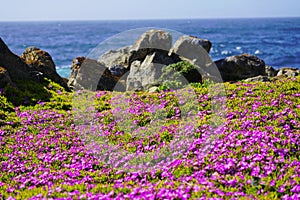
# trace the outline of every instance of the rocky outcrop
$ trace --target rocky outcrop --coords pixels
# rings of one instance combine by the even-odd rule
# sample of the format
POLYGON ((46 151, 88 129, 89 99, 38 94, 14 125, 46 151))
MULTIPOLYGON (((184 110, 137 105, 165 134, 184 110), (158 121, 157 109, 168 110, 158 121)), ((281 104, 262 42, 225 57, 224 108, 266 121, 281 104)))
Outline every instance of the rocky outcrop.
POLYGON ((48 71, 55 71, 55 65, 51 57, 48 52, 42 50, 36 47, 28 47, 23 53, 20 57, 26 62, 26 64, 32 68, 37 68, 35 69, 42 68, 47 68, 48 71))
POLYGON ((259 58, 253 55, 247 54, 241 54, 243 55, 232 56, 216 61, 215 63, 222 77, 223 81, 236 81, 245 79, 261 75, 265 77, 266 73, 265 62, 259 58))
POLYGON ((31 47, 26 49, 22 56, 20 57, 11 52, 7 46, 0 37, 0 50, 1 82, 0 84, 2 88, 7 84, 14 85, 14 82, 19 81, 24 81, 29 80, 38 82, 42 81, 45 76, 55 82, 59 83, 62 86, 67 90, 69 90, 65 81, 57 74, 56 70, 55 65, 50 55, 46 52, 35 47, 31 47))
MULTIPOLYGON (((172 38, 169 34, 162 31, 156 31, 152 30, 145 33, 137 40, 133 48, 134 50, 129 58, 130 70, 127 80, 127 90, 140 90, 138 89, 147 90, 150 86, 161 84, 161 79, 158 78, 162 75, 162 67, 185 60, 194 65, 199 66, 197 73, 193 73, 192 77, 180 77, 186 80, 193 80, 193 82, 201 82, 202 79, 200 71, 210 73, 209 69, 211 66, 212 62, 208 54, 212 45, 210 41, 190 36, 182 36, 176 41, 173 47, 171 47, 172 42, 172 38)), ((164 76, 173 77, 174 71, 173 74, 164 74, 164 76)))
POLYGON ((68 84, 71 88, 79 84, 83 88, 88 88, 104 90, 116 90, 116 86, 120 86, 118 91, 129 90, 134 90, 155 91, 158 86, 164 86, 166 81, 173 82, 177 85, 195 82, 214 81, 212 82, 232 81, 232 82, 241 80, 250 81, 269 81, 271 77, 282 74, 289 76, 293 76, 298 75, 299 71, 288 69, 277 70, 270 66, 266 66, 264 61, 255 56, 247 54, 232 56, 213 62, 208 54, 212 46, 211 42, 207 40, 185 35, 181 37, 172 46, 172 37, 170 33, 160 30, 150 30, 141 35, 133 45, 124 47, 117 50, 111 50, 102 55, 97 61, 89 59, 78 58, 73 61, 71 75, 68 84))
POLYGON ((67 89, 67 85, 64 80, 60 77, 56 71, 56 68, 52 58, 49 53, 36 47, 29 47, 22 53, 21 58, 31 69, 32 73, 39 74, 39 75, 47 78, 50 79, 59 84, 67 89))
MULTIPOLYGON (((171 64, 177 63, 183 60, 187 60, 192 64, 198 65, 206 68, 204 71, 209 68, 212 62, 208 56, 211 46, 211 41, 200 39, 195 37, 187 36, 181 37, 172 48, 172 37, 170 33, 160 30, 149 30, 141 35, 132 46, 128 46, 115 50, 111 50, 100 56, 97 61, 87 59, 89 64, 85 64, 78 58, 74 60, 71 69, 71 75, 68 84, 71 87, 76 87, 77 84, 84 88, 115 90, 116 82, 127 90, 146 90, 153 86, 160 84, 161 80, 159 78, 162 74, 162 68, 171 64), (97 77, 101 81, 97 85, 97 77), (87 81, 92 81, 93 83, 89 85, 87 81)), ((190 73, 188 77, 181 76, 188 80, 192 80, 199 83, 202 79, 200 73, 190 73)), ((173 76, 168 74, 167 76, 171 77, 173 76)))
POLYGON ((146 58, 149 55, 156 54, 156 58, 155 62, 162 64, 168 64, 176 62, 179 62, 180 60, 178 56, 174 54, 172 54, 168 55, 171 48, 172 42, 172 37, 170 33, 160 30, 149 30, 140 36, 137 40, 133 46, 131 52, 130 50, 129 64, 129 68, 134 61, 138 61, 143 62, 146 58))
POLYGON ((146 90, 151 86, 159 84, 159 80, 158 79, 162 73, 162 67, 171 64, 181 61, 178 55, 169 52, 171 48, 172 42, 172 36, 167 32, 160 30, 151 30, 141 35, 141 36, 135 43, 133 46, 133 49, 129 58, 129 66, 130 70, 126 82, 126 90, 146 90))
POLYGON ((10 50, 0 37, 0 66, 1 66, 6 69, 8 73, 10 78, 13 80, 34 80, 34 75, 31 73, 32 71, 28 65, 18 56, 11 52, 10 50))

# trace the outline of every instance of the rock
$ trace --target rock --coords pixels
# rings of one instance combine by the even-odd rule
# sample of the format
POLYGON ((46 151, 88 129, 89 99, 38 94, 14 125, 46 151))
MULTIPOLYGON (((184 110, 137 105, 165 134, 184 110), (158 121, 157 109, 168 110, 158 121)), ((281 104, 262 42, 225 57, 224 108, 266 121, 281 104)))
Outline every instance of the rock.
POLYGON ((149 54, 150 55, 156 54, 156 56, 154 62, 165 65, 168 65, 174 63, 180 62, 181 60, 179 56, 175 54, 169 54, 169 51, 166 51, 161 49, 157 49, 145 48, 146 49, 142 49, 135 51, 131 51, 131 54, 129 58, 129 64, 130 68, 131 66, 134 61, 138 61, 143 62, 149 54))
POLYGON ((279 71, 270 66, 265 66, 265 71, 267 76, 269 77, 273 77, 277 75, 278 72, 279 71))
POLYGON ((131 64, 131 68, 126 82, 126 90, 146 90, 150 87, 160 83, 157 83, 159 77, 161 76, 162 68, 164 65, 157 62, 155 61, 160 59, 160 55, 156 54, 158 53, 154 53, 151 55, 147 55, 143 62, 137 60, 135 61, 131 64))
POLYGON ((181 61, 178 55, 174 54, 169 54, 172 42, 172 38, 171 34, 160 30, 150 30, 141 35, 141 37, 134 43, 133 49, 130 53, 129 62, 129 66, 130 70, 126 82, 126 90, 147 90, 151 86, 159 84, 159 78, 162 72, 162 67, 181 61))
POLYGON ((9 76, 8 71, 4 68, 0 66, 0 88, 4 88, 7 84, 9 84, 13 86, 14 86, 13 82, 12 82, 10 77, 9 76))
POLYGON ((236 81, 245 79, 261 75, 266 77, 266 73, 265 62, 257 57, 252 55, 246 54, 241 54, 243 55, 232 56, 216 61, 215 63, 222 77, 223 81, 236 81))
POLYGON ((7 71, 9 75, 9 76, 12 80, 34 80, 34 78, 31 73, 32 70, 30 68, 20 57, 11 52, 7 46, 0 37, 0 66, 4 67, 7 71))
POLYGON ((212 44, 209 40, 205 39, 201 39, 194 36, 191 36, 186 35, 182 36, 177 40, 172 48, 172 51, 177 54, 182 55, 190 59, 199 57, 198 56, 197 52, 198 53, 203 51, 199 51, 199 49, 203 49, 206 50, 207 53, 209 53, 212 46, 212 44))
POLYGON ((277 76, 286 75, 284 76, 291 77, 295 77, 299 75, 300 74, 300 70, 296 68, 289 68, 285 67, 287 68, 280 68, 278 71, 277 76))
POLYGON ((37 75, 41 75, 59 84, 68 90, 68 87, 64 80, 60 77, 56 71, 56 68, 51 56, 50 56, 48 52, 42 50, 36 47, 29 47, 22 53, 21 58, 31 69, 31 71, 37 75))
POLYGON ((125 74, 129 69, 129 58, 131 54, 130 51, 132 50, 132 46, 127 46, 116 50, 111 50, 102 55, 98 60, 98 62, 103 64, 110 70, 113 75, 119 77, 119 78, 125 74))
POLYGON ((209 69, 212 63, 208 53, 211 47, 211 42, 209 41, 190 36, 183 36, 177 40, 173 47, 171 49, 172 39, 170 33, 158 30, 150 30, 142 35, 135 43, 129 59, 129 66, 130 70, 127 78, 126 87, 127 90, 148 90, 151 86, 155 85, 155 86, 159 85, 164 81, 174 81, 179 84, 182 82, 201 82, 202 78, 199 72, 210 73, 209 69), (182 74, 179 69, 177 74, 175 69, 170 70, 167 69, 162 79, 161 78, 163 67, 180 62, 180 61, 184 60, 188 61, 190 64, 198 66, 197 70, 194 69, 185 74, 182 74), (200 66, 206 70, 201 70, 200 66), (168 80, 162 80, 166 78, 167 76, 168 80), (172 79, 176 77, 176 81, 172 79))
POLYGON ((55 66, 51 57, 48 53, 39 49, 35 47, 31 47, 27 49, 20 57, 11 52, 7 46, 0 37, 0 66, 6 69, 10 78, 13 83, 16 80, 31 80, 39 82, 45 77, 51 79, 66 88, 66 90, 70 90, 69 89, 64 81, 56 72, 55 66))
POLYGON ((48 68, 44 70, 52 71, 51 72, 56 70, 55 65, 51 57, 48 52, 42 50, 36 47, 28 47, 23 53, 20 57, 24 60, 29 67, 34 68, 48 68))
POLYGON ((112 75, 116 77, 121 77, 127 72, 127 68, 126 68, 122 65, 113 65, 115 66, 110 66, 112 67, 108 68, 112 75))
POLYGON ((68 83, 69 87, 77 89, 100 90, 110 90, 108 91, 117 90, 125 90, 124 85, 122 89, 122 84, 118 84, 118 88, 116 89, 115 87, 117 83, 116 77, 113 76, 107 67, 103 64, 91 59, 82 57, 78 57, 73 59, 73 62, 71 68, 71 72, 68 83))
POLYGON ((174 54, 179 55, 182 60, 185 60, 191 63, 191 64, 199 66, 203 71, 209 73, 213 73, 211 70, 212 61, 209 55, 208 54, 211 48, 212 44, 209 40, 201 39, 196 37, 184 35, 177 40, 174 45, 170 51, 169 55, 174 54))
POLYGON ((68 81, 67 86, 73 89, 74 89, 75 85, 76 85, 76 81, 77 75, 82 64, 85 59, 85 57, 77 57, 75 58, 74 58, 72 62, 70 75, 68 81))
POLYGON ((171 34, 162 30, 149 30, 141 35, 137 41, 135 43, 133 47, 133 50, 148 49, 148 48, 153 49, 157 49, 167 51, 169 51, 171 47, 172 43, 172 38, 171 34))
POLYGON ((172 37, 170 33, 160 30, 149 30, 141 35, 137 40, 133 46, 132 50, 130 52, 129 62, 129 66, 130 68, 132 62, 137 61, 141 61, 142 63, 145 59, 147 55, 151 55, 155 53, 157 58, 160 57, 157 62, 161 64, 168 64, 178 62, 180 61, 179 56, 172 54, 168 55, 171 48, 172 42, 172 37))
POLYGON ((262 76, 261 75, 254 77, 243 80, 246 82, 270 82, 269 78, 266 76, 262 76))

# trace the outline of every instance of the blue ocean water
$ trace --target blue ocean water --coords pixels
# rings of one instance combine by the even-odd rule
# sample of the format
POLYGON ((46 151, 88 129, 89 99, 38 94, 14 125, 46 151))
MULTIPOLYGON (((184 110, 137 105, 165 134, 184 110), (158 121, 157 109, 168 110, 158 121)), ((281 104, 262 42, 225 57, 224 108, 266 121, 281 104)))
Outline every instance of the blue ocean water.
POLYGON ((277 68, 287 66, 300 68, 300 18, 263 18, 259 19, 206 19, 162 20, 96 21, 70 21, 48 22, 0 22, 0 36, 13 52, 19 55, 29 46, 36 46, 50 53, 57 67, 58 74, 68 78, 70 71, 70 66, 74 57, 81 56, 85 56, 100 43, 116 34, 132 29, 147 27, 156 27, 166 29, 171 29, 182 33, 199 37, 205 39, 209 39, 213 44, 210 55, 213 60, 217 60, 229 56, 244 53, 255 54, 266 62, 266 64, 277 68))

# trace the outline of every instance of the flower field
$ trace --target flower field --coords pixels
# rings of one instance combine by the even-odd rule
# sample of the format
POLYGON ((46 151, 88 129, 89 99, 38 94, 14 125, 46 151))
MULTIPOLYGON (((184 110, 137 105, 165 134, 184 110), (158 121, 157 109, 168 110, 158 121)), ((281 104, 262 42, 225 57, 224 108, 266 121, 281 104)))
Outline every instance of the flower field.
POLYGON ((97 131, 93 132, 92 128, 83 135, 83 130, 75 123, 79 120, 72 107, 72 95, 56 84, 47 80, 39 87, 32 84, 19 84, 20 91, 8 86, 0 91, 0 199, 164 199, 300 199, 300 76, 270 82, 244 83, 224 83, 226 94, 223 104, 220 108, 225 116, 217 126, 213 123, 215 119, 210 92, 207 85, 191 84, 197 101, 196 105, 188 99, 175 98, 174 91, 163 91, 151 93, 139 92, 126 95, 126 108, 115 107, 112 100, 117 97, 110 92, 102 91, 94 93, 95 114, 92 120, 97 131), (95 139, 94 143, 87 142, 86 134, 96 138, 101 138, 101 146, 95 139), (144 170, 135 170, 137 163, 143 163, 144 170), (156 116, 157 112, 163 112, 163 120, 156 116), (193 116, 191 122, 185 119, 191 112, 193 116), (117 148, 122 155, 114 153, 117 148), (145 155, 145 157, 139 159, 138 155, 145 155), (105 162, 108 155, 110 160, 105 162), (163 155, 156 155, 160 151, 163 155))

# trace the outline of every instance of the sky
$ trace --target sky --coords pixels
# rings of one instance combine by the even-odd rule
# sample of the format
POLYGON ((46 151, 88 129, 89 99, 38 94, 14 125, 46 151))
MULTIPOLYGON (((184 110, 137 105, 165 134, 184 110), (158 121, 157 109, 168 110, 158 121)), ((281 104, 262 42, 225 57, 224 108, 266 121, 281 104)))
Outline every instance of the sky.
POLYGON ((69 20, 125 20, 130 19, 134 20, 143 19, 182 19, 205 18, 242 18, 265 17, 300 17, 300 0, 51 0, 47 1, 39 0, 3 0, 1 4, 0 21, 46 21, 69 20))

